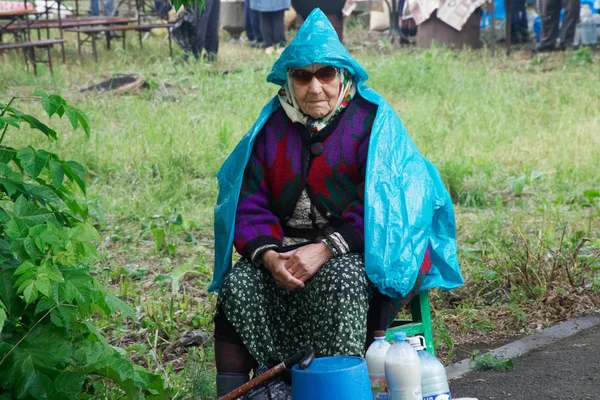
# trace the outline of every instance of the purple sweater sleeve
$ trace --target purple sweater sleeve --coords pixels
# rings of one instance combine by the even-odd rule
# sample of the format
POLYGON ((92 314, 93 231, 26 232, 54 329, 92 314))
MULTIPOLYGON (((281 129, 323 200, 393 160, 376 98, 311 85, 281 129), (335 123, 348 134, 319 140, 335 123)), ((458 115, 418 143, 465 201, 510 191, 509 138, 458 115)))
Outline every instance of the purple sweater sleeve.
POLYGON ((348 247, 344 253, 349 252, 364 252, 364 193, 368 148, 370 135, 367 134, 360 142, 356 156, 359 172, 362 179, 361 183, 357 185, 357 198, 352 202, 347 205, 342 214, 345 223, 335 231, 342 236, 348 247))
POLYGON ((257 136, 251 157, 245 169, 236 215, 234 235, 234 246, 239 254, 249 259, 254 251, 262 246, 269 245, 280 247, 283 237, 283 231, 278 217, 270 209, 269 189, 264 178, 266 171, 265 165, 266 141, 264 132, 257 136))

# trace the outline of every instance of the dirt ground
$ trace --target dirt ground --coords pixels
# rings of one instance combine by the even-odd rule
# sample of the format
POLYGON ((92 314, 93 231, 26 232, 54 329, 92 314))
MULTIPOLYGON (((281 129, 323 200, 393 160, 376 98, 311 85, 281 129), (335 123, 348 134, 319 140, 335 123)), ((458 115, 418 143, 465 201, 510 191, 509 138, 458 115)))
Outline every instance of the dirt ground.
POLYGON ((531 399, 594 400, 600 399, 600 340, 600 326, 596 326, 571 337, 564 339, 514 360, 515 369, 509 372, 487 371, 478 371, 472 372, 459 379, 449 382, 453 398, 472 397, 482 400, 531 399))

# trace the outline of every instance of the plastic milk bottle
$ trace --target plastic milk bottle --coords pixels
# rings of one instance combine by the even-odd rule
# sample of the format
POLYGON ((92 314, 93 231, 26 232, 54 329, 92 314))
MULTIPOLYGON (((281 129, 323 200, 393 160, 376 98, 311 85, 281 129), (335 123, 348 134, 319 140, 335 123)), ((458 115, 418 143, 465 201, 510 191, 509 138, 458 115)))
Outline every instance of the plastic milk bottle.
POLYGON ((388 390, 385 372, 385 359, 387 351, 391 346, 385 339, 385 331, 378 331, 380 330, 374 332, 374 342, 369 347, 365 356, 374 400, 388 400, 388 390))
POLYGON ((416 350, 421 362, 421 387, 423 400, 451 400, 451 396, 446 374, 445 369, 441 362, 433 355, 425 351, 426 344, 423 336, 416 336, 407 338, 407 342, 411 344, 416 350))
POLYGON ((418 355, 414 348, 406 341, 406 333, 402 332, 396 332, 394 336, 396 341, 389 349, 385 358, 385 373, 388 386, 389 396, 389 400, 422 400, 421 389, 421 377, 420 360, 418 355))

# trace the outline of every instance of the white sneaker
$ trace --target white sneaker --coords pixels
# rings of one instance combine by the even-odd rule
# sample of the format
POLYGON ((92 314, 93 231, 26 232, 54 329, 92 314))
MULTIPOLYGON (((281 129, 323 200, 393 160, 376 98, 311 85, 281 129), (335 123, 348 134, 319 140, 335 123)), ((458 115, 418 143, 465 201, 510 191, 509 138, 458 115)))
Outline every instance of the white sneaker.
POLYGON ((275 50, 273 46, 268 46, 270 47, 265 48, 265 52, 268 56, 269 55, 273 54, 274 50, 275 50))

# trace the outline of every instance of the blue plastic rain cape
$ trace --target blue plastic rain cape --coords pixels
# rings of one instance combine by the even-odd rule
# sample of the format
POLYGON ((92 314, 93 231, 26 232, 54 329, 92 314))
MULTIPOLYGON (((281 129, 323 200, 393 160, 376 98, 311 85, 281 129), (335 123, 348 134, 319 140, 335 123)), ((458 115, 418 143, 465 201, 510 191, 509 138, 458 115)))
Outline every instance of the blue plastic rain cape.
MULTIPOLYGON (((392 107, 376 92, 364 84, 368 77, 367 73, 350 55, 341 43, 329 21, 319 9, 315 9, 306 20, 293 40, 273 66, 266 80, 278 85, 285 84, 287 69, 320 63, 348 69, 357 83, 357 89, 362 98, 379 106, 370 136, 365 187, 364 225, 365 261, 367 275, 380 292, 396 299, 405 297, 413 288, 428 245, 433 266, 420 287, 420 291, 438 287, 446 290, 456 288, 464 283, 458 266, 454 212, 450 198, 436 168, 419 153, 392 107)), ((217 291, 224 278, 230 270, 236 211, 244 170, 251 154, 255 138, 270 117, 281 106, 276 96, 265 106, 253 127, 242 139, 217 174, 220 190, 215 211, 214 229, 215 239, 215 268, 210 291, 217 291)))

